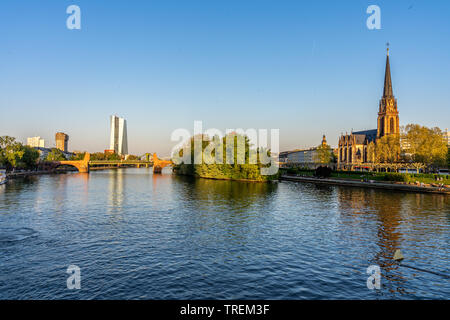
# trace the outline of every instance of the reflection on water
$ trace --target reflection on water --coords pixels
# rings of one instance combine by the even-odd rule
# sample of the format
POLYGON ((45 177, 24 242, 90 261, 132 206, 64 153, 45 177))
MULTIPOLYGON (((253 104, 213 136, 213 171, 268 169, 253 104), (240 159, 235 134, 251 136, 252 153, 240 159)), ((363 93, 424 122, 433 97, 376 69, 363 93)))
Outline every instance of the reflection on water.
MULTIPOLYGON (((369 213, 375 221, 376 229, 376 243, 373 256, 369 259, 369 263, 375 265, 379 265, 383 271, 383 276, 387 279, 390 290, 396 290, 403 293, 402 282, 405 280, 394 272, 398 268, 398 264, 392 259, 395 251, 401 247, 402 234, 399 228, 402 220, 401 213, 401 202, 398 201, 398 194, 387 193, 374 190, 362 189, 341 189, 338 194, 339 202, 342 214, 355 215, 361 215, 365 221, 369 213)), ((354 221, 351 217, 342 221, 354 221)), ((359 232, 366 232, 364 229, 359 232)), ((361 220, 357 218, 354 220, 361 220)))
POLYGON ((119 169, 117 170, 111 170, 107 171, 108 177, 109 186, 108 201, 108 213, 113 214, 120 214, 122 210, 122 205, 124 200, 125 178, 124 180, 125 169, 119 169))
POLYGON ((153 175, 150 168, 95 171, 88 174, 66 174, 35 177, 11 181, 0 189, 0 263, 3 271, 0 275, 0 298, 79 299, 117 298, 122 299, 357 299, 449 298, 450 286, 447 280, 435 275, 406 268, 393 262, 392 258, 396 249, 401 249, 408 265, 432 271, 448 273, 450 228, 449 198, 445 196, 291 183, 250 183, 177 177, 169 174, 153 175), (81 292, 66 290, 66 267, 74 263, 81 268, 83 276, 81 292), (380 265, 382 272, 382 288, 375 292, 366 288, 367 266, 380 265))
MULTIPOLYGON (((408 194, 393 192, 381 192, 377 190, 348 188, 339 188, 338 197, 341 214, 349 216, 342 222, 349 222, 360 232, 360 236, 365 233, 374 233, 373 238, 376 244, 373 255, 368 261, 372 264, 379 265, 383 271, 382 275, 386 280, 383 286, 392 293, 415 294, 414 290, 408 290, 407 278, 402 272, 404 268, 392 259, 395 250, 406 248, 406 243, 412 239, 415 243, 412 249, 419 250, 426 255, 428 250, 438 249, 439 237, 448 241, 449 231, 448 223, 442 226, 441 221, 445 221, 445 217, 449 217, 448 197, 439 195, 417 194, 408 194), (417 245, 424 240, 422 236, 430 234, 427 246, 421 247, 417 245), (373 221, 368 231, 366 227, 368 221, 373 221)), ((444 247, 442 255, 443 260, 439 262, 443 269, 439 270, 445 272, 450 258, 448 249, 444 247)), ((414 255, 414 251, 408 251, 409 259, 414 260, 420 258, 414 255)), ((425 269, 433 271, 433 263, 425 265, 425 269)))

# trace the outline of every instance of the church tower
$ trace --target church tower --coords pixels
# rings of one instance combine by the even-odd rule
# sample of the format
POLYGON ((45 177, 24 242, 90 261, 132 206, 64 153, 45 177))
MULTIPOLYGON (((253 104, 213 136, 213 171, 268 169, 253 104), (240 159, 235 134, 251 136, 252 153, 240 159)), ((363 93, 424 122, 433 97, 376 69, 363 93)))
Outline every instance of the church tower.
POLYGON ((322 145, 322 146, 326 146, 327 144, 326 136, 324 135, 323 134, 322 145))
POLYGON ((397 107, 397 101, 393 94, 392 83, 390 70, 389 53, 389 48, 387 48, 386 68, 385 73, 384 88, 383 95, 380 101, 379 106, 378 118, 377 133, 377 138, 380 138, 386 135, 393 134, 399 134, 399 115, 397 107))

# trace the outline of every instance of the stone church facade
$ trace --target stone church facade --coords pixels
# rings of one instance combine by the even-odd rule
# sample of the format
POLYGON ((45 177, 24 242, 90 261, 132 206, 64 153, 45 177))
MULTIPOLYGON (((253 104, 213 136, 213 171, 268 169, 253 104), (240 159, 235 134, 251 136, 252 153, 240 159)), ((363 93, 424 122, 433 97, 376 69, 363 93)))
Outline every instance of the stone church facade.
POLYGON ((379 107, 377 129, 353 132, 351 134, 341 135, 338 145, 338 169, 347 170, 351 170, 364 167, 364 164, 369 162, 369 149, 372 142, 374 143, 385 135, 396 134, 400 134, 399 117, 399 113, 397 107, 397 101, 393 94, 391 74, 390 70, 389 49, 387 49, 386 65, 385 74, 383 95, 379 103, 379 107))

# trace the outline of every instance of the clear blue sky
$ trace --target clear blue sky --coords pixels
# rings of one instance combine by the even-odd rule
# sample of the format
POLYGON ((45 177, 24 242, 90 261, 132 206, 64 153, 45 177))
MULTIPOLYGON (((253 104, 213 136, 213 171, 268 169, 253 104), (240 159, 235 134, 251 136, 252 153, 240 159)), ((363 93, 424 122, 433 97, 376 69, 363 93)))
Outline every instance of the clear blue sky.
POLYGON ((450 127, 450 1, 288 1, 242 0, 192 1, 143 1, 43 0, 39 1, 7 0, 0 2, 0 135, 12 135, 23 141, 29 136, 40 135, 52 147, 55 132, 64 131, 70 135, 70 150, 100 151, 109 146, 109 115, 117 114, 128 119, 129 153, 140 154, 148 151, 166 155, 175 143, 170 142, 170 133, 177 128, 193 129, 193 120, 202 120, 205 128, 280 128, 281 150, 319 145, 323 133, 334 147, 341 132, 376 128, 377 106, 382 93, 387 40, 391 45, 391 64, 394 92, 398 100, 401 125, 413 123, 444 128, 450 127), (82 30, 66 29, 66 7, 72 4, 80 6, 82 13, 82 30), (371 3, 381 7, 381 30, 368 30, 366 26, 366 9, 371 3))

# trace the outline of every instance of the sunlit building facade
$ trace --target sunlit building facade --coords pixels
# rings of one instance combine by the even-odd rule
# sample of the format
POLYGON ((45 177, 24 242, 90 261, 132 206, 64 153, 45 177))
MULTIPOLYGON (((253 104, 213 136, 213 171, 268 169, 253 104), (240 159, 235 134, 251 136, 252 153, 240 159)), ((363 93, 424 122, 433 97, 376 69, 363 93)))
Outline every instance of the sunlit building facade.
POLYGON ((27 138, 27 146, 29 146, 34 148, 41 147, 39 148, 44 148, 45 146, 45 142, 43 138, 42 140, 40 136, 35 136, 37 137, 31 137, 27 138))
POLYGON ((59 132, 55 134, 55 140, 56 148, 62 151, 63 152, 68 152, 68 146, 69 136, 66 134, 62 132, 59 132))
POLYGON ((128 155, 127 127, 126 120, 114 115, 110 117, 111 132, 110 137, 110 145, 109 150, 114 150, 115 153, 121 155, 128 155))

